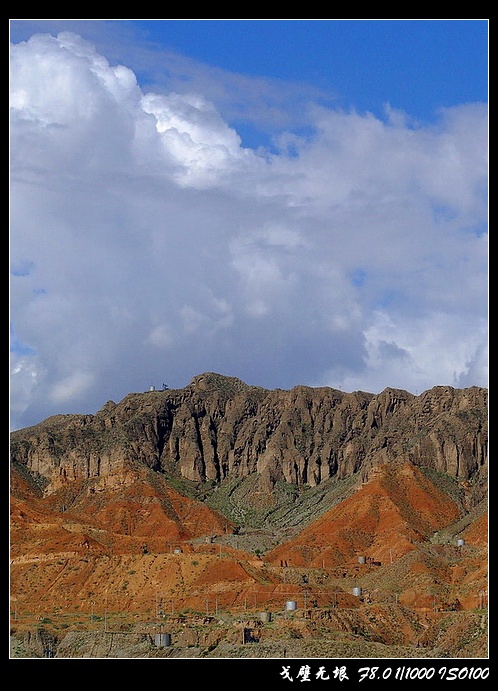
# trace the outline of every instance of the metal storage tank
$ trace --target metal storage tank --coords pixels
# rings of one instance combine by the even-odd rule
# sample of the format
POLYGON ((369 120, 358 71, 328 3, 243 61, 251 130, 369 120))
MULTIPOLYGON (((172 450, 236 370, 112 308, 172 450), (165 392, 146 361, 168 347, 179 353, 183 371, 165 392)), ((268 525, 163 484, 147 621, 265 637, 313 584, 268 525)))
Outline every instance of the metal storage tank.
POLYGON ((270 622, 272 618, 271 612, 260 612, 260 620, 263 622, 270 622))
POLYGON ((360 587, 354 587, 352 591, 352 594, 355 596, 361 596, 362 594, 362 588, 360 587))
POLYGON ((366 557, 364 556, 358 556, 358 563, 361 564, 365 564, 366 562, 366 557))
POLYGON ((155 643, 156 647, 166 647, 171 645, 171 634, 167 633, 157 633, 159 634, 155 634, 155 643))
POLYGON ((297 605, 296 601, 287 601, 286 604, 286 610, 290 611, 292 610, 296 610, 297 606, 297 605))
POLYGON ((460 547, 464 545, 465 544, 465 540, 463 539, 458 539, 457 542, 457 546, 460 547))

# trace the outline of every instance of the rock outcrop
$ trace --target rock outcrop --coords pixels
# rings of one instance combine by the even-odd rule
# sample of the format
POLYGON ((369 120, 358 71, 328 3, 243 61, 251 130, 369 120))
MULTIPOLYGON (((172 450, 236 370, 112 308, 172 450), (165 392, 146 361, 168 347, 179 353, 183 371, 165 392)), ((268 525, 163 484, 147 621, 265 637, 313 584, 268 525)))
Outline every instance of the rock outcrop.
POLYGON ((378 394, 299 386, 287 391, 248 386, 238 379, 208 373, 195 377, 185 389, 132 393, 116 404, 110 400, 96 415, 59 415, 11 434, 10 582, 12 650, 13 657, 207 657, 270 656, 380 657, 414 656, 433 657, 487 657, 487 389, 436 387, 418 396, 393 388, 378 394), (173 637, 173 645, 157 649, 154 634, 165 625, 173 637), (291 598, 298 610, 289 616, 282 608, 291 598), (257 620, 260 613, 273 615, 270 624, 257 620), (248 646, 240 640, 247 629, 252 634, 248 646), (295 648, 300 640, 313 646, 295 648))
POLYGON ((11 434, 12 462, 26 469, 43 484, 45 494, 55 491, 70 481, 124 476, 137 463, 157 471, 164 471, 195 483, 219 483, 230 477, 245 477, 257 473, 269 492, 279 479, 297 485, 315 486, 332 477, 338 480, 360 472, 365 480, 377 464, 399 459, 443 473, 474 486, 474 502, 482 500, 479 488, 487 473, 487 389, 476 387, 461 389, 435 387, 417 396, 403 390, 388 388, 378 395, 362 392, 346 393, 332 388, 297 386, 290 390, 271 390, 247 385, 237 378, 207 373, 195 377, 185 389, 131 393, 118 404, 110 401, 95 415, 62 415, 51 417, 35 426, 11 434))

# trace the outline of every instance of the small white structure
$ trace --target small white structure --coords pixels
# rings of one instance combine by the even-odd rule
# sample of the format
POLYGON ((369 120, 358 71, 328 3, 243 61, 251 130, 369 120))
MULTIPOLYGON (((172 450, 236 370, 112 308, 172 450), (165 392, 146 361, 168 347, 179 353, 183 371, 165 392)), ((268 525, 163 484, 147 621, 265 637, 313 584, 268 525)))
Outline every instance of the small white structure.
POLYGON ((157 633, 159 634, 155 634, 155 643, 156 647, 167 647, 171 645, 171 634, 167 633, 157 633))

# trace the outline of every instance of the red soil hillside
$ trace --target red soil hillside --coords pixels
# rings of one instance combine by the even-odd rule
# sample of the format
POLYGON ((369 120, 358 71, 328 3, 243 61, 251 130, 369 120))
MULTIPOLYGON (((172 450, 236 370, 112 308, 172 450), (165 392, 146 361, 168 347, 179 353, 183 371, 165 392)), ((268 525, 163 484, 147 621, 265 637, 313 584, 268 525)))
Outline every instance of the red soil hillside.
POLYGON ((377 467, 368 481, 352 496, 339 504, 301 532, 298 537, 267 553, 265 559, 272 564, 285 563, 290 566, 338 566, 356 561, 359 555, 364 555, 380 562, 395 560, 414 549, 416 543, 426 540, 431 534, 456 521, 459 516, 458 506, 440 490, 416 467, 409 463, 399 464, 390 463, 377 467))
POLYGON ((485 547, 488 543, 488 512, 486 512, 473 522, 468 528, 463 531, 462 535, 466 542, 473 545, 485 547))
POLYGON ((11 434, 10 610, 15 657, 89 657, 239 657, 415 657, 486 657, 487 649, 487 391, 476 387, 460 390, 439 386, 418 396, 392 388, 377 395, 298 386, 289 391, 271 391, 213 373, 197 376, 183 389, 128 394, 120 403, 109 402, 95 415, 60 415, 11 434), (154 633, 163 628, 173 636, 170 651, 156 648, 154 633), (140 648, 129 654, 135 636, 140 648))
POLYGON ((179 494, 165 481, 145 468, 119 475, 116 482, 102 481, 93 482, 75 481, 69 486, 42 499, 33 496, 33 490, 18 476, 13 481, 13 486, 20 489, 21 498, 11 496, 11 556, 26 552, 26 546, 30 545, 29 551, 56 552, 76 549, 76 545, 81 545, 81 549, 88 550, 89 534, 98 552, 105 551, 112 553, 138 553, 144 551, 171 552, 173 547, 185 541, 209 535, 220 535, 232 530, 231 522, 202 503, 179 494))

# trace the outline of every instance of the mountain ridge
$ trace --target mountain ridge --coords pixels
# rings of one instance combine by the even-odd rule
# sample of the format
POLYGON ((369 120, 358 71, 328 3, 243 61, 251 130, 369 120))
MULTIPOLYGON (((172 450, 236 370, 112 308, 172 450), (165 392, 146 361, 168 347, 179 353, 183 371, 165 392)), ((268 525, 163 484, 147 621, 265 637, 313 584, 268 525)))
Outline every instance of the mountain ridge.
POLYGON ((404 456, 416 465, 426 465, 455 477, 469 480, 487 472, 487 390, 477 387, 462 389, 435 387, 418 396, 396 389, 386 389, 379 395, 356 392, 350 394, 324 387, 317 388, 297 386, 289 390, 270 390, 249 386, 237 379, 209 373, 195 377, 184 389, 129 394, 118 405, 108 401, 95 415, 68 415, 51 417, 38 425, 11 433, 13 458, 56 485, 52 470, 58 467, 61 483, 67 475, 95 476, 113 471, 113 463, 126 459, 138 461, 156 470, 169 471, 193 482, 219 482, 233 475, 244 477, 255 472, 266 479, 269 489, 278 479, 299 485, 315 485, 330 477, 346 477, 361 469, 366 471, 378 462, 404 456), (74 455, 77 445, 79 458, 74 455))
MULTIPOLYGON (((61 656, 76 656, 63 632, 89 630, 108 618, 115 630, 148 632, 168 624, 179 646, 195 640, 184 636, 193 612, 216 609, 229 622, 222 636, 209 616, 190 625, 203 632, 197 653, 184 647, 169 652, 174 656, 215 656, 240 637, 235 631, 242 615, 275 652, 308 634, 323 646, 324 656, 333 657, 353 641, 377 641, 388 658, 390 646, 424 644, 428 657, 487 655, 487 554, 487 389, 436 387, 418 396, 390 388, 378 395, 299 386, 287 391, 248 386, 238 379, 205 372, 183 389, 131 393, 118 403, 110 401, 95 415, 60 415, 11 434, 11 595, 15 646, 43 620, 61 656), (297 613, 281 616, 279 611, 287 599, 296 599, 297 613), (447 633, 454 630, 472 637, 472 646, 465 646, 447 633), (274 613, 274 625, 261 622, 261 609, 274 613)), ((159 655, 152 644, 145 656, 159 655)), ((233 652, 247 657, 247 647, 233 652)))

